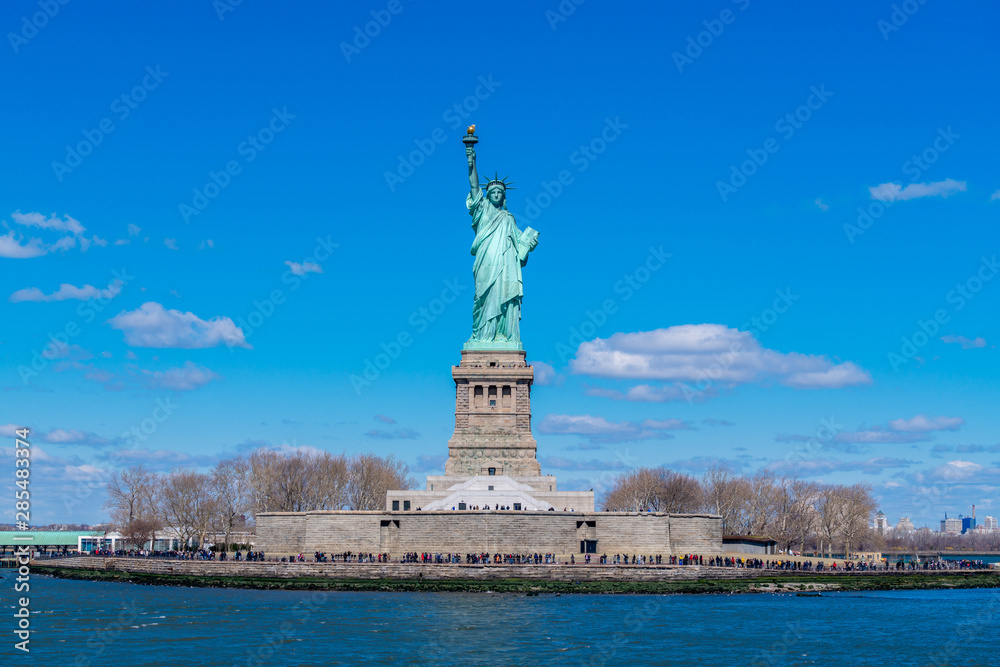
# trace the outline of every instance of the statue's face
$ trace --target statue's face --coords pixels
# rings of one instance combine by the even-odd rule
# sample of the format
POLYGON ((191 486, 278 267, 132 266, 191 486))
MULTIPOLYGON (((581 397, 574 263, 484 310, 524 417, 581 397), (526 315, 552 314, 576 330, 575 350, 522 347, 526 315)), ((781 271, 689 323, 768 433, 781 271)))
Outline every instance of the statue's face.
POLYGON ((502 206, 505 198, 505 194, 503 189, 498 187, 494 187, 489 190, 488 195, 489 200, 496 206, 498 207, 502 206))

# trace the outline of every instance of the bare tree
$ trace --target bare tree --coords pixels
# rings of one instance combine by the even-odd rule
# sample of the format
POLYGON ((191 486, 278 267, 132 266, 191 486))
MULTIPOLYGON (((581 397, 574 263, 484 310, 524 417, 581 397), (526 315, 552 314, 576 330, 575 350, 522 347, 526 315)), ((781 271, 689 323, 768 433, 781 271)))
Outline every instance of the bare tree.
POLYGON ((788 551, 794 546, 803 546, 808 536, 813 533, 816 522, 816 512, 815 505, 820 486, 816 483, 805 481, 785 476, 776 479, 774 486, 774 519, 769 534, 777 540, 781 549, 788 551))
POLYGON ((613 481, 610 488, 605 494, 603 501, 604 508, 613 511, 640 511, 645 510, 660 511, 661 494, 663 481, 654 469, 641 467, 618 474, 613 481))
POLYGON ((819 514, 817 508, 822 488, 822 485, 817 482, 810 482, 796 479, 791 482, 790 490, 793 500, 790 519, 791 528, 797 533, 799 547, 804 552, 807 538, 815 532, 817 527, 819 514))
POLYGON ((246 480, 249 467, 247 460, 242 457, 233 457, 219 462, 211 471, 212 489, 216 499, 216 519, 218 528, 225 534, 223 549, 228 550, 234 527, 245 519, 245 515, 249 512, 249 487, 246 480))
POLYGON ((249 497, 248 505, 254 514, 268 511, 295 512, 315 510, 342 509, 349 503, 349 488, 350 482, 347 459, 342 455, 333 455, 327 452, 299 451, 289 454, 267 449, 258 449, 252 453, 247 463, 245 478, 249 497))
POLYGON ((198 539, 199 545, 203 544, 216 511, 216 499, 213 494, 211 476, 199 473, 192 469, 174 469, 163 481, 163 505, 164 515, 169 524, 176 530, 183 548, 194 538, 198 539))
POLYGON ((347 490, 347 502, 354 510, 379 510, 385 506, 386 492, 391 489, 410 489, 413 482, 409 479, 407 466, 393 455, 384 458, 373 454, 357 454, 349 461, 348 468, 349 482, 347 490))
POLYGON ((692 513, 701 511, 704 506, 704 490, 700 481, 694 477, 660 467, 658 470, 663 481, 660 492, 660 501, 661 511, 671 513, 692 513))
POLYGON ((745 480, 745 491, 743 525, 747 535, 764 535, 771 531, 776 517, 777 490, 775 473, 766 469, 761 469, 745 480))
POLYGON ((619 474, 615 479, 603 499, 605 509, 620 511, 639 511, 643 510, 673 513, 687 513, 701 511, 703 504, 703 490, 699 481, 693 477, 662 467, 656 468, 638 468, 619 474))
POLYGON ((159 482, 157 475, 138 465, 122 471, 115 471, 106 486, 108 497, 104 506, 110 510, 112 527, 124 536, 126 541, 141 549, 147 540, 155 539, 155 533, 160 528, 157 493, 159 482))
POLYGON ((744 517, 745 506, 749 491, 746 480, 738 476, 730 469, 724 466, 714 466, 706 471, 703 480, 703 485, 705 492, 705 504, 709 510, 722 517, 722 530, 724 534, 735 534, 741 532, 745 524, 744 517))
POLYGON ((836 485, 828 485, 823 487, 818 497, 817 504, 819 540, 820 538, 819 550, 821 554, 824 541, 827 546, 827 555, 832 554, 832 547, 834 542, 838 537, 844 521, 845 501, 843 487, 836 485))
POLYGON ((845 543, 845 557, 849 557, 853 547, 857 545, 869 530, 870 517, 876 511, 876 501, 872 493, 872 486, 866 482, 840 488, 843 506, 840 533, 845 543))

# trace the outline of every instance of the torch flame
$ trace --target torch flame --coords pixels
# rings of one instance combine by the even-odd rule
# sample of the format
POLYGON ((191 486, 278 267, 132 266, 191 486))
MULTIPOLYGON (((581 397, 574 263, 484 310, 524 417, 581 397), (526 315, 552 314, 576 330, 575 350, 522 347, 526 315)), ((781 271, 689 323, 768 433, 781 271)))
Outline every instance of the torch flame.
POLYGON ((476 126, 474 124, 469 126, 467 132, 469 135, 473 135, 475 132, 475 128, 476 126))

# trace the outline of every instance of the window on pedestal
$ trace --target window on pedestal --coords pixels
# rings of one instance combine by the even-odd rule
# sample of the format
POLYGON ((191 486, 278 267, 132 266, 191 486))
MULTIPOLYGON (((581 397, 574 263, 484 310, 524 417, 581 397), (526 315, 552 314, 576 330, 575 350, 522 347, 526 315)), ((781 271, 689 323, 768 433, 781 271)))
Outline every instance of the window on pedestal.
POLYGON ((488 475, 490 476, 494 476, 496 473, 496 468, 488 468, 488 475))
POLYGON ((491 408, 495 408, 497 404, 497 398, 498 398, 496 386, 488 386, 488 393, 489 405, 491 408))
POLYGON ((392 503, 392 510, 395 511, 399 511, 399 501, 397 500, 393 500, 392 503))
POLYGON ((484 386, 476 386, 474 389, 474 407, 477 409, 481 409, 484 404, 484 386))
POLYGON ((505 385, 502 389, 502 407, 506 409, 510 409, 512 402, 512 394, 511 387, 505 385))
POLYGON ((410 511, 411 505, 410 501, 409 500, 405 500, 404 502, 403 500, 403 511, 410 511))

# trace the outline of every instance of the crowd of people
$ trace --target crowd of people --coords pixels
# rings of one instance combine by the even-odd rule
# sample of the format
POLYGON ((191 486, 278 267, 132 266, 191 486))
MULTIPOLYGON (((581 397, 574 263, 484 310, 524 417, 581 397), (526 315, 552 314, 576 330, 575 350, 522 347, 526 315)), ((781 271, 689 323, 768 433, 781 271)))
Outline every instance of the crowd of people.
POLYGON ((991 565, 981 560, 963 559, 959 560, 941 559, 937 560, 910 561, 906 562, 901 560, 896 563, 895 569, 900 570, 963 570, 965 569, 972 570, 990 569, 991 565))
POLYGON ((230 558, 228 551, 218 551, 202 548, 195 550, 157 550, 135 549, 117 549, 100 548, 83 552, 84 555, 107 557, 130 558, 153 558, 182 560, 225 561, 229 560, 238 561, 263 561, 267 560, 263 551, 248 550, 244 556, 242 550, 236 550, 230 558))
MULTIPOLYGON (((764 559, 753 555, 742 556, 730 555, 725 556, 640 554, 586 554, 578 560, 576 555, 563 556, 552 553, 457 553, 407 552, 395 557, 388 553, 359 553, 348 551, 331 554, 315 551, 311 562, 360 563, 503 565, 561 565, 592 564, 626 566, 672 565, 815 572, 867 572, 888 571, 985 570, 991 568, 991 564, 982 560, 932 558, 920 560, 898 560, 892 563, 888 559, 835 561, 829 564, 821 560, 815 561, 777 557, 764 559)), ((154 558, 182 560, 263 562, 269 560, 263 551, 236 549, 231 556, 227 551, 206 549, 188 550, 149 550, 100 548, 82 553, 93 556, 128 558, 154 558)), ((64 547, 34 552, 33 557, 57 558, 76 554, 64 547)), ((307 562, 306 555, 300 554, 271 559, 271 562, 307 562)))

